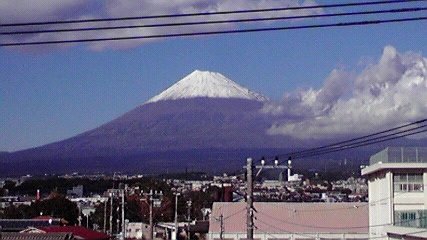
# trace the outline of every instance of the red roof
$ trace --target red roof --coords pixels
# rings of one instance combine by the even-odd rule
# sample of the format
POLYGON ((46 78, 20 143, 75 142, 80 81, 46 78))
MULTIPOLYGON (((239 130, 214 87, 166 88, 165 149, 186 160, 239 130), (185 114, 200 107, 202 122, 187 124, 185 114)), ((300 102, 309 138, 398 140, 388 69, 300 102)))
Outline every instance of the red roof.
MULTIPOLYGON (((255 232, 284 233, 346 233, 367 234, 369 225, 368 220, 368 203, 298 203, 276 202, 255 202, 254 205, 254 224, 256 227, 255 232)), ((246 203, 242 202, 231 203, 221 202, 214 202, 210 220, 209 233, 220 233, 220 222, 218 219, 222 214, 223 220, 223 230, 228 233, 243 233, 247 231, 246 220, 246 203)))
POLYGON ((53 226, 49 227, 43 227, 37 228, 45 232, 72 232, 75 237, 79 237, 83 239, 99 240, 110 239, 110 236, 100 232, 96 231, 80 226, 53 226))

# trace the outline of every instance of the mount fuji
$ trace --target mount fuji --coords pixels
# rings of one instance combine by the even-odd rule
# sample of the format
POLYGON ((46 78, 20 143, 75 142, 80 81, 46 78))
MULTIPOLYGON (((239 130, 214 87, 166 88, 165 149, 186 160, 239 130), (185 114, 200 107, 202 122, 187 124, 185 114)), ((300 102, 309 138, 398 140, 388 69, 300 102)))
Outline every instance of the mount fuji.
POLYGON ((175 84, 156 96, 150 99, 147 103, 165 100, 187 99, 201 97, 215 98, 242 99, 252 100, 262 102, 268 101, 268 98, 256 92, 250 90, 241 86, 219 73, 196 70, 182 79, 175 84))
POLYGON ((265 133, 271 125, 271 120, 260 111, 264 104, 269 101, 268 97, 241 86, 219 73, 196 70, 146 102, 121 116, 99 127, 70 138, 39 147, 11 153, 6 155, 0 163, 14 163, 9 166, 0 168, 10 171, 41 171, 45 172, 100 171, 126 171, 157 172, 173 171, 193 166, 199 166, 201 170, 226 168, 234 161, 239 161, 238 167, 253 149, 274 148, 287 146, 287 139, 279 136, 271 136, 265 133))
POLYGON ((219 73, 196 70, 167 89, 136 108, 113 120, 99 127, 67 139, 35 148, 0 155, 0 175, 17 174, 88 172, 109 172, 158 173, 182 171, 186 169, 214 172, 241 169, 246 157, 268 155, 272 152, 285 152, 303 144, 298 140, 283 136, 267 134, 267 129, 271 127, 275 119, 261 111, 265 103, 269 101, 268 97, 241 86, 219 73))

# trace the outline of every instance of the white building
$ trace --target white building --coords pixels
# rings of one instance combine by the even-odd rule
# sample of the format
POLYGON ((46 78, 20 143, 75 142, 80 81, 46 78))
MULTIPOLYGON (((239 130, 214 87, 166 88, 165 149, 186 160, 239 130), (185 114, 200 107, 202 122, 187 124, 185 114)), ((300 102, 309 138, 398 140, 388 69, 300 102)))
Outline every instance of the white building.
POLYGON ((427 238, 427 193, 424 186, 427 184, 427 148, 413 148, 388 148, 374 155, 370 159, 370 165, 362 169, 362 175, 368 176, 369 200, 369 226, 370 238, 377 239, 420 239, 427 238))
POLYGON ((144 234, 149 235, 149 225, 146 224, 141 222, 129 222, 126 226, 126 238, 135 239, 143 239, 143 236, 144 234))

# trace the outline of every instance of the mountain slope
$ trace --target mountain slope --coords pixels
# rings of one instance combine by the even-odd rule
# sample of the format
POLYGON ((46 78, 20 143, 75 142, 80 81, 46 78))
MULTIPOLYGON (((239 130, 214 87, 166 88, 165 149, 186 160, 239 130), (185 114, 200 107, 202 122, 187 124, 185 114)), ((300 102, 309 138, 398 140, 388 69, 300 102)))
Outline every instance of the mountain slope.
MULTIPOLYGON (((181 171, 188 167, 197 166, 197 170, 214 172, 240 169, 245 163, 246 157, 270 156, 274 154, 291 152, 298 147, 311 148, 328 142, 320 140, 301 140, 281 135, 268 135, 267 130, 275 121, 272 116, 260 112, 267 101, 266 97, 242 87, 221 75, 216 73, 196 71, 191 74, 147 102, 116 119, 99 127, 65 140, 26 150, 0 155, 0 174, 19 173, 86 172, 98 172, 128 171, 141 173, 176 171, 181 171)), ((366 151, 366 157, 374 151, 366 151)))
POLYGON ((279 146, 283 137, 270 136, 265 133, 271 122, 258 111, 264 106, 260 102, 242 99, 231 99, 193 98, 147 103, 100 127, 66 140, 41 147, 63 153, 68 152, 82 152, 92 149, 108 149, 112 151, 118 151, 125 150, 129 153, 144 151, 161 151, 218 148, 238 149, 243 148, 257 148, 279 146))
POLYGON ((232 169, 241 168, 242 162, 252 153, 262 149, 274 147, 285 148, 292 147, 287 144, 289 138, 265 135, 265 131, 270 125, 269 121, 259 111, 264 104, 255 100, 216 98, 191 98, 147 103, 100 127, 68 139, 32 149, 25 150, 9 154, 8 161, 13 162, 12 166, 6 164, 2 169, 12 169, 26 173, 35 171, 42 172, 101 172, 122 171, 141 172, 146 173, 172 171, 183 171, 186 167, 198 166, 198 170, 205 171, 224 171, 232 169))

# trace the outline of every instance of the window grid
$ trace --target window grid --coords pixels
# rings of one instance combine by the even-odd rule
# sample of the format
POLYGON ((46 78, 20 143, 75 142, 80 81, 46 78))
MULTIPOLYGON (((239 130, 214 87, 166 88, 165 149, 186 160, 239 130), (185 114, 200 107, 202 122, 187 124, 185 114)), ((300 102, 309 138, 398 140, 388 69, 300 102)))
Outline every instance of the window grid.
POLYGON ((397 192, 422 192, 423 190, 423 177, 422 173, 396 173, 398 174, 394 174, 394 191, 397 192))

